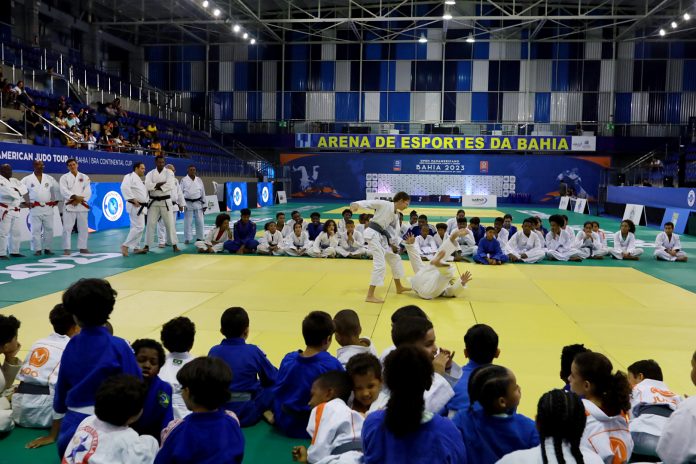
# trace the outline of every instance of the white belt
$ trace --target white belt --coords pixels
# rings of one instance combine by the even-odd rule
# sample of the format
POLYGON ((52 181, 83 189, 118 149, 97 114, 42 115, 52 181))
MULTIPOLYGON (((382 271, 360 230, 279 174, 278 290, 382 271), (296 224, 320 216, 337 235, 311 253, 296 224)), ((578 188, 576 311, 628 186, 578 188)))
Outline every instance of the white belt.
POLYGON ((69 407, 68 410, 74 412, 87 415, 94 415, 95 413, 95 408, 93 404, 92 406, 76 407, 69 407))

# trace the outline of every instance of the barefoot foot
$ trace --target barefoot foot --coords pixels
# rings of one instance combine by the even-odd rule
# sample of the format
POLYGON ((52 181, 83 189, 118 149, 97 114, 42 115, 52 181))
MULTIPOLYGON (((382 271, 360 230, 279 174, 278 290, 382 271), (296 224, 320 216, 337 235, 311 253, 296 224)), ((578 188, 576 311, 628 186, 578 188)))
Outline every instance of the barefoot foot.
POLYGON ((365 300, 365 302, 381 304, 382 303, 385 301, 374 296, 367 296, 365 300))

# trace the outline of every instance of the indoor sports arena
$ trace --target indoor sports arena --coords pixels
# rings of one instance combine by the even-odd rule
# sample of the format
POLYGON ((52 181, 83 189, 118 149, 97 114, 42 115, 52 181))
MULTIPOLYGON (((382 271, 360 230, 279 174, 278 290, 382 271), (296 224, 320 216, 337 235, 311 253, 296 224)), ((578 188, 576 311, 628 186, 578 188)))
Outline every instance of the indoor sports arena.
POLYGON ((696 7, 690 2, 667 0, 580 1, 550 0, 13 0, 0 6, 0 463, 431 463, 696 463, 696 30, 696 7))

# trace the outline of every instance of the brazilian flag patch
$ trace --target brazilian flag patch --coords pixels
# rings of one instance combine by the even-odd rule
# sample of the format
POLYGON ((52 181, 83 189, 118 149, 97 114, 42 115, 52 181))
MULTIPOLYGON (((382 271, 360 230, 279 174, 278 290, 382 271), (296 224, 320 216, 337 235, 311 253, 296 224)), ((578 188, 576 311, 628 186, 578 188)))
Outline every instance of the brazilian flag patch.
POLYGON ((164 408, 170 407, 169 406, 171 402, 171 398, 169 394, 164 391, 158 391, 158 396, 157 394, 159 405, 164 408))

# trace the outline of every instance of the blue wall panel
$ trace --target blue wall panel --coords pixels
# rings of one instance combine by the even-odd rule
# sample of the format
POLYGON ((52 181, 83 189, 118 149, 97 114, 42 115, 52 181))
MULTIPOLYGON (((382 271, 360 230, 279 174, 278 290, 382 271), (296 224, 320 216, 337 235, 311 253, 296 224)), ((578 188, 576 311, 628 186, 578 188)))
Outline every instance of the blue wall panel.
POLYGON ((237 91, 245 91, 249 90, 248 82, 249 74, 249 62, 238 62, 234 64, 234 89, 237 91))
POLYGON ((682 90, 687 91, 696 91, 696 60, 685 60, 683 67, 683 83, 682 90))
POLYGON ((554 61, 552 65, 552 91, 560 92, 564 92, 569 90, 569 61, 565 60, 560 61, 554 61))
POLYGON ((599 89, 600 78, 601 72, 601 61, 597 60, 588 60, 583 63, 582 76, 582 90, 586 91, 597 92, 599 89))
POLYGON ((412 62, 412 76, 416 77, 412 81, 412 90, 419 91, 441 91, 442 87, 442 61, 420 61, 416 62, 412 62))
POLYGON ((224 120, 234 120, 234 105, 233 107, 234 96, 232 92, 217 92, 215 95, 215 103, 220 105, 220 118, 224 120))
POLYGON ((360 94, 357 92, 337 92, 335 95, 335 118, 337 122, 348 122, 357 121, 359 118, 359 110, 360 106, 359 102, 360 94))
POLYGON ((488 98, 489 94, 482 92, 473 92, 472 95, 472 105, 471 122, 484 122, 488 121, 488 98))
POLYGON ((631 119, 631 113, 632 93, 617 93, 616 95, 615 114, 614 112, 615 119, 616 124, 626 124, 630 123, 631 119))
POLYGON ((398 60, 412 60, 416 59, 416 47, 414 43, 395 43, 393 49, 395 55, 390 58, 398 60))
POLYGON ((296 61, 305 61, 309 59, 309 45, 303 44, 291 44, 286 46, 286 59, 296 61))
POLYGON ((443 121, 456 121, 456 92, 446 92, 444 96, 443 103, 443 121))
POLYGON ((260 92, 247 92, 247 117, 249 121, 256 121, 261 119, 261 96, 260 92))
POLYGON ((387 102, 388 106, 388 112, 387 117, 388 121, 401 122, 406 122, 410 121, 410 100, 411 94, 408 92, 396 92, 394 93, 389 93, 387 102))
POLYGON ((326 91, 333 91, 335 87, 335 61, 321 61, 321 90, 326 91))
POLYGON ((681 104, 681 93, 668 93, 667 96, 666 121, 667 123, 676 124, 680 124, 681 104))
POLYGON ((173 80, 172 85, 174 90, 181 91, 191 91, 191 66, 190 62, 181 62, 179 63, 174 63, 172 67, 173 69, 172 78, 173 80))
POLYGON ((181 47, 181 61, 205 61, 206 55, 205 46, 201 45, 185 45, 181 47))
POLYGON ((471 91, 472 81, 472 62, 467 60, 468 61, 445 61, 445 91, 460 91, 462 92, 471 91))
POLYGON ((156 87, 161 88, 168 88, 168 71, 169 65, 165 62, 150 62, 148 65, 148 80, 150 84, 156 87))
POLYGON ((509 60, 500 62, 500 70, 499 91, 519 91, 520 73, 520 62, 516 60, 514 61, 509 60))
POLYGON ((286 62, 285 89, 287 91, 305 91, 308 89, 309 71, 307 62, 286 62))
POLYGON ((385 92, 380 92, 380 98, 379 121, 384 122, 388 121, 389 116, 388 107, 388 96, 389 94, 385 92))
POLYGON ((551 94, 547 92, 537 92, 535 95, 535 102, 534 121, 540 123, 550 123, 551 99, 551 94))
POLYGON ((473 48, 473 58, 476 59, 484 59, 484 60, 489 58, 489 42, 475 42, 473 48))

